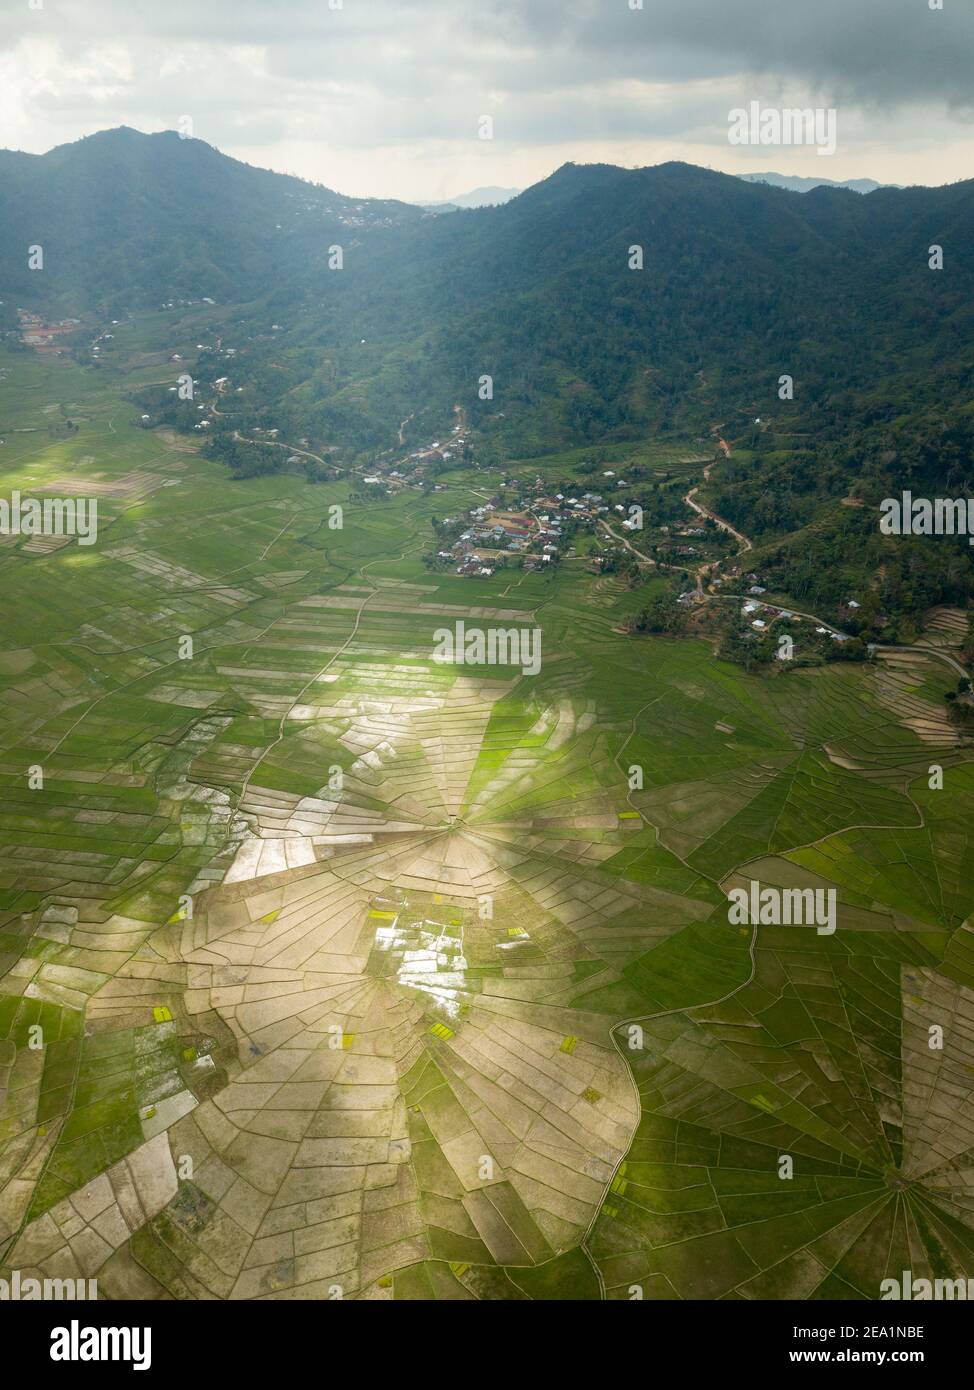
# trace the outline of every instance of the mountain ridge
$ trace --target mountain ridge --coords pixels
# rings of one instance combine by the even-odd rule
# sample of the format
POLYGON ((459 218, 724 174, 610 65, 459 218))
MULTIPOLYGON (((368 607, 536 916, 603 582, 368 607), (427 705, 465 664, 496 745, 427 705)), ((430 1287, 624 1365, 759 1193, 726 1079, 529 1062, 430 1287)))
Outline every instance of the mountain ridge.
POLYGON ((881 188, 863 198, 824 185, 802 195, 676 160, 640 169, 569 161, 507 203, 440 215, 392 200, 358 199, 230 159, 203 142, 119 129, 36 156, 0 159, 5 196, 0 214, 0 251, 7 284, 19 303, 80 308, 96 318, 204 295, 235 308, 242 340, 235 369, 262 381, 252 423, 281 425, 356 450, 388 447, 406 416, 437 430, 459 402, 491 449, 523 452, 684 428, 736 413, 812 413, 819 427, 835 429, 837 413, 892 415, 912 375, 914 404, 948 406, 970 383, 970 305, 974 292, 974 180, 936 188, 881 188), (281 378, 268 377, 261 364, 270 323, 284 325, 274 340, 281 378), (26 271, 26 247, 39 242, 46 248, 43 276, 26 271), (796 403, 778 405, 776 383, 784 373, 796 382, 796 403), (948 273, 928 270, 930 245, 946 245, 948 273), (331 274, 330 251, 342 249, 342 274, 331 274), (482 399, 478 382, 491 377, 494 397, 482 399), (950 363, 950 387, 935 362, 950 363))

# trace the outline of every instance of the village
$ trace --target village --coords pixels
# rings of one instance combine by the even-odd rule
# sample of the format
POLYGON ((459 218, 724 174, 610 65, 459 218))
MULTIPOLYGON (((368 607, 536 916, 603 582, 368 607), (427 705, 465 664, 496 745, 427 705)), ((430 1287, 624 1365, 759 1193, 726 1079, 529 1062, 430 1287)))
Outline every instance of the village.
POLYGON ((34 348, 37 352, 46 355, 63 355, 67 350, 68 344, 63 340, 81 329, 81 320, 77 318, 68 318, 49 323, 40 314, 19 307, 16 311, 19 323, 21 342, 26 346, 34 348))
POLYGON ((503 481, 501 491, 460 515, 433 519, 438 548, 425 559, 430 568, 453 569, 460 576, 489 578, 500 566, 538 571, 553 563, 572 548, 572 540, 581 531, 594 531, 598 519, 612 510, 600 494, 587 491, 576 497, 553 491, 539 476, 529 485, 514 477, 503 481))

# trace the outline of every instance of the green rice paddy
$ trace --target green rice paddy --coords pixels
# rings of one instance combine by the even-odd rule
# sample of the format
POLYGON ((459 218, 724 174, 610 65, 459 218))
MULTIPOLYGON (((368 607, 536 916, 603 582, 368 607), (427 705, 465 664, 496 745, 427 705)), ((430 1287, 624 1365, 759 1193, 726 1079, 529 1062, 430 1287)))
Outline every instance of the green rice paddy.
MULTIPOLYGON (((431 515, 467 506, 494 481, 470 468, 443 477, 445 491, 350 504, 347 481, 311 485, 289 473, 234 483, 187 438, 140 428, 124 392, 171 370, 157 343, 173 324, 164 316, 122 327, 101 371, 21 353, 0 353, 0 493, 99 494, 98 544, 34 554, 17 538, 0 538, 4 621, 0 643, 0 1272, 24 1257, 22 1241, 98 1179, 165 1134, 173 1157, 196 1155, 195 1176, 128 1229, 97 1270, 113 1296, 328 1297, 328 1287, 393 1299, 875 1298, 886 1275, 958 1276, 974 1261, 974 1054, 969 1055, 974 1003, 974 765, 969 746, 922 725, 937 666, 922 666, 907 708, 880 668, 849 665, 748 676, 697 640, 622 637, 620 623, 647 596, 570 556, 551 573, 504 570, 477 581, 424 570, 431 515), (326 1088, 345 1084, 308 1063, 294 1129, 260 1069, 306 1041, 329 1001, 349 995, 341 1059, 395 1057, 378 1109, 404 1118, 394 1159, 358 1159, 372 1132, 329 1128, 326 1088), (542 629, 542 669, 440 667, 431 660, 434 629, 455 619, 542 629), (730 925, 727 889, 748 881, 836 891, 839 930, 730 925), (412 955, 448 953, 434 968, 459 977, 454 1014, 393 972, 367 982, 364 961, 376 932, 409 928, 412 955), (312 1150, 339 1132, 364 1193, 390 1193, 386 1208, 303 1182, 312 1150), (292 955, 305 923, 337 922, 345 886, 364 897, 342 945, 320 943, 298 983, 292 955), (586 1149, 584 1184, 556 1199, 558 1149, 566 1136, 586 1149), (284 1036, 284 1008, 247 1020, 244 1005, 306 990, 298 1034, 284 1036), (246 979, 244 947, 280 946, 246 979), (321 1247, 300 1233, 333 1222, 348 1226, 321 1247), (319 916, 310 889, 317 872, 333 874, 319 916), (494 1177, 478 1178, 479 1145, 491 1145, 494 1177), (275 853, 247 879, 241 855, 275 853), (946 1029, 942 1053, 927 1046, 932 1025, 946 1029), (80 427, 65 438, 49 427, 68 416, 80 427), (327 526, 332 504, 344 506, 344 529, 327 526), (930 766, 945 767, 943 789, 929 789, 930 766), (360 1048, 388 1025, 393 1042, 360 1048), (505 1086, 518 1111, 495 1110, 505 1086), (493 916, 477 913, 487 883, 493 916), (323 1249, 355 1252, 328 1265, 323 1249)), ((606 461, 692 475, 694 444, 606 453, 606 461)), ((552 481, 591 456, 582 451, 529 464, 552 481)))

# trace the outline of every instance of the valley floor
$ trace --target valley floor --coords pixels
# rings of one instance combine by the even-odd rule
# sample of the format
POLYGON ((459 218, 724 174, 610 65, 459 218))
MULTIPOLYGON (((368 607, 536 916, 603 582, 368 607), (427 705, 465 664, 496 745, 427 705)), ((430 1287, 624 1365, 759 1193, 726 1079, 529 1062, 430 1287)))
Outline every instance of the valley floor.
POLYGON ((441 475, 447 491, 350 503, 348 478, 311 485, 292 472, 235 482, 178 434, 137 428, 123 394, 160 371, 151 358, 127 377, 11 352, 4 357, 2 492, 99 497, 97 544, 42 547, 13 536, 0 546, 5 616, 0 658, 0 1272, 94 1278, 105 1297, 456 1299, 877 1298, 885 1276, 958 1277, 974 1257, 974 858, 974 757, 942 713, 943 668, 956 662, 957 615, 933 613, 925 640, 875 663, 747 675, 695 640, 627 638, 617 630, 643 594, 571 557, 549 572, 498 571, 476 582, 423 568, 432 515, 471 507, 485 478, 470 467, 441 475), (835 892, 838 930, 730 923, 727 894, 749 883, 835 892), (438 629, 540 629, 541 667, 444 665, 432 659, 438 629))

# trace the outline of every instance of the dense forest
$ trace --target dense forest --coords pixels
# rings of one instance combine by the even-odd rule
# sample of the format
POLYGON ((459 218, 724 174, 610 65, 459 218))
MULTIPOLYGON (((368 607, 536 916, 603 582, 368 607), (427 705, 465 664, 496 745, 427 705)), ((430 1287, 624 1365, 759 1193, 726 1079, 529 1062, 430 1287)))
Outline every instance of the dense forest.
MULTIPOLYGON (((199 141, 118 129, 40 155, 1 154, 0 257, 9 294, 42 312, 76 310, 92 322, 178 297, 211 297, 224 306, 236 348, 231 368, 214 346, 193 367, 205 389, 231 369, 234 383, 207 445, 239 477, 281 466, 280 450, 240 448, 235 432, 274 428, 287 441, 307 437, 352 463, 397 446, 402 421, 407 445, 447 429, 459 404, 485 464, 588 444, 723 434, 734 446, 705 491, 713 506, 756 542, 766 577, 798 600, 834 608, 855 593, 871 631, 890 631, 932 602, 964 602, 972 590, 970 550, 963 541, 888 543, 875 525, 878 502, 904 488, 932 495, 966 493, 972 485, 974 337, 974 181, 937 188, 881 188, 866 195, 827 186, 802 195, 675 162, 647 169, 567 165, 505 205, 437 215, 402 203, 359 200, 231 160, 199 141), (27 270, 27 247, 44 243, 44 271, 27 270)), ((155 418, 192 429, 193 407, 158 395, 139 404, 155 418)), ((665 498, 648 492, 642 499, 653 520, 662 520, 665 498)))

